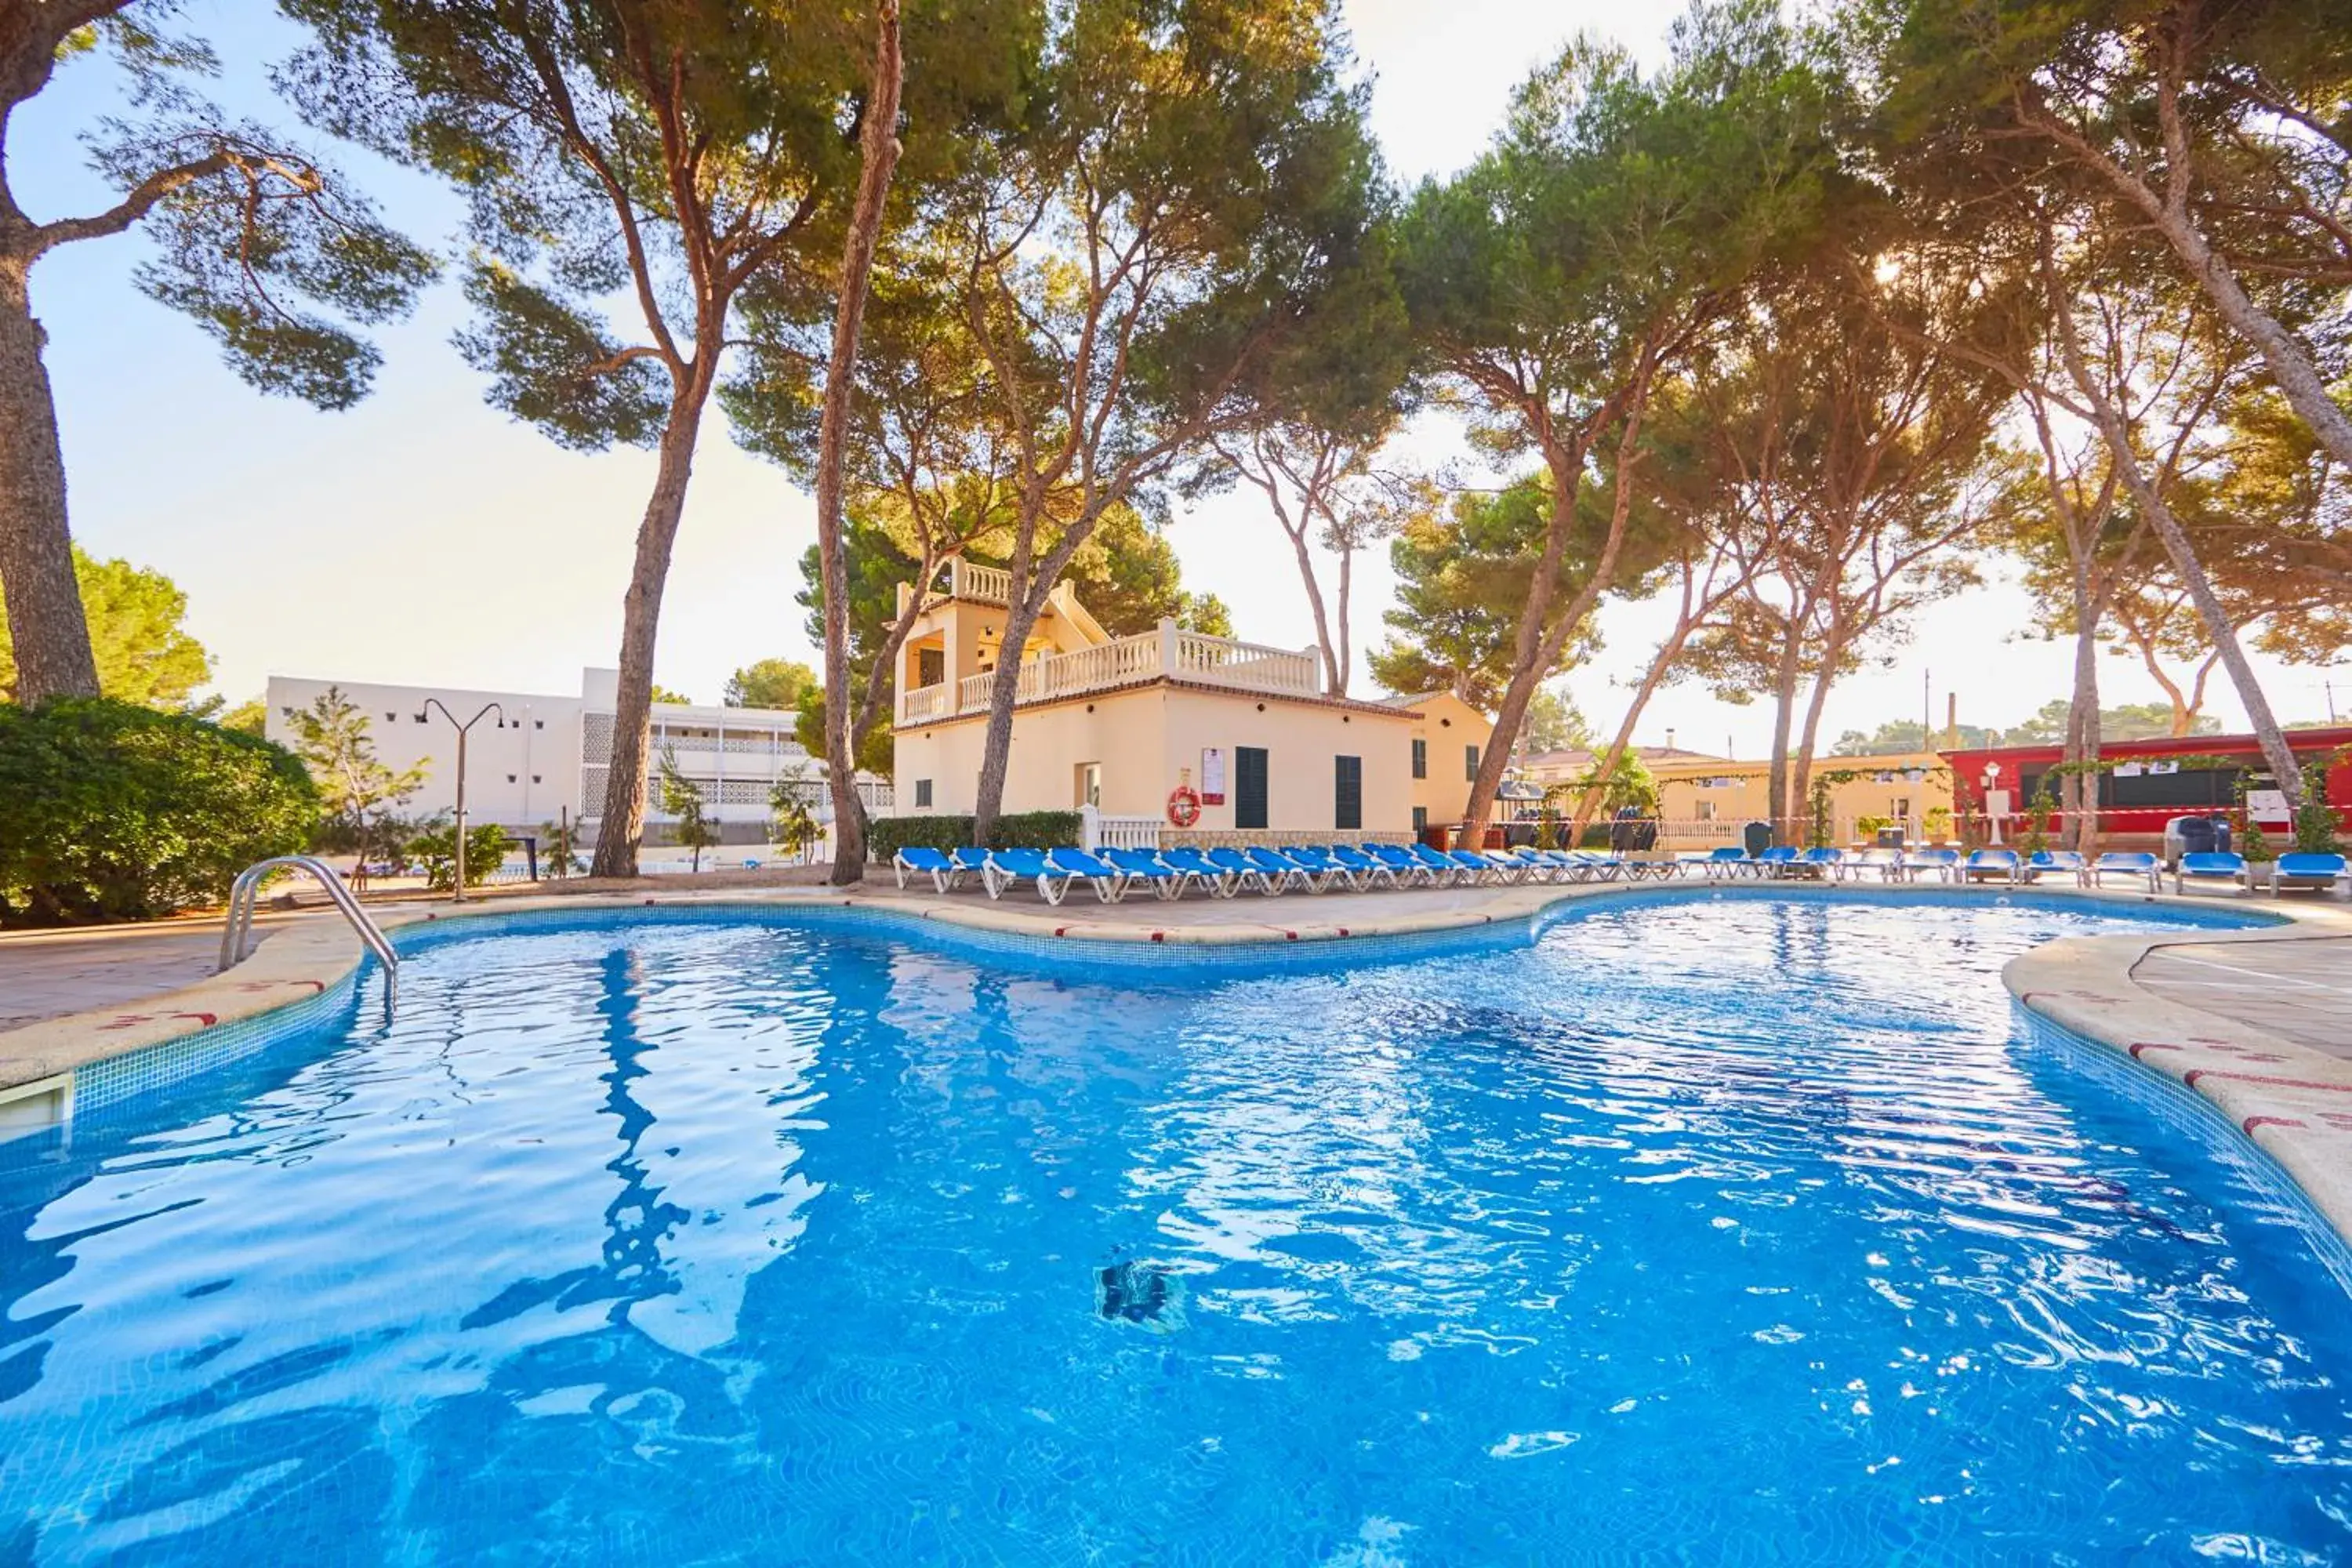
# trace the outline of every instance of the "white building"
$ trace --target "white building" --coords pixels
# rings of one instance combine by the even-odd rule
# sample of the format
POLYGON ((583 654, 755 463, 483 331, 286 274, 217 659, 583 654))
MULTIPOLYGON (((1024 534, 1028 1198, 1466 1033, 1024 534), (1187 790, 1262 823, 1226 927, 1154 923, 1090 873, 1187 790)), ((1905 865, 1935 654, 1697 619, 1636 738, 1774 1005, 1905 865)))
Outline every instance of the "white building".
MULTIPOLYGON (((455 813, 457 725, 488 710, 469 732, 467 766, 467 816, 475 825, 496 823, 519 833, 534 832, 565 814, 593 833, 603 810, 613 741, 617 671, 589 668, 578 697, 273 677, 267 686, 267 734, 273 742, 294 745, 293 718, 333 687, 368 717, 376 756, 394 771, 422 766, 426 780, 405 811, 419 817, 455 813)), ((793 739, 795 714, 782 710, 656 702, 652 711, 652 745, 656 766, 667 747, 683 773, 701 786, 707 814, 719 823, 729 843, 763 840, 773 784, 787 778, 803 781, 803 797, 820 822, 830 819, 824 765, 793 739)), ((870 810, 882 815, 891 808, 888 784, 864 778, 859 783, 870 810)), ((648 805, 648 838, 658 840, 670 818, 659 812, 657 789, 648 805)))

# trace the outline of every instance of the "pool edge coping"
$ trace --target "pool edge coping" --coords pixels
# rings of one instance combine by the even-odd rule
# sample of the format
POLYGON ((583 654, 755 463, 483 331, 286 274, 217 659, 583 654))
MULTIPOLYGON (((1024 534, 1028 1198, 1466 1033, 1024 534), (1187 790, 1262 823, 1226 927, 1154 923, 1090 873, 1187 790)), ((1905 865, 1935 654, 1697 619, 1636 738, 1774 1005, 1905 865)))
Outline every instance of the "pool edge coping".
MULTIPOLYGON (((2287 904, 2064 889, 2028 889, 2036 895, 2107 907, 2154 904, 2216 910, 2242 908, 2284 921, 2258 928, 2061 938, 2009 961, 2002 984, 2023 1008, 2189 1088, 2286 1172, 2342 1238, 2352 1244, 2352 1062, 2147 991, 2132 975, 2146 954, 2167 945, 2352 936, 2352 912, 2304 901, 2287 904)), ((1421 912, 1365 926, 1243 921, 1201 927, 1155 927, 1147 921, 1072 921, 1053 907, 962 904, 825 889, 725 889, 651 896, 622 893, 497 900, 467 906, 406 902, 373 911, 387 932, 520 915, 677 908, 854 909, 895 918, 910 935, 929 924, 991 935, 1066 940, 1074 950, 1133 947, 1276 948, 1533 925, 1563 904, 1637 893, 1704 892, 1711 884, 1649 881, 1494 888, 1480 907, 1421 912)), ((70 1113, 76 1073, 86 1068, 348 991, 366 957, 341 921, 316 920, 277 933, 232 970, 140 1001, 62 1016, 0 1034, 0 1130, 40 1098, 70 1113)), ((1878 892, 1942 892, 1940 886, 1834 884, 1835 891, 1865 899, 1878 892)))
POLYGON ((2315 937, 2352 937, 2352 918, 2340 910, 2305 908, 2287 925, 2232 931, 2184 931, 2060 938, 2011 959, 2002 969, 2002 984, 2023 1009, 2189 1089, 2283 1169, 2340 1237, 2352 1245, 2352 1061, 2232 1018, 2157 994, 2139 984, 2134 973, 2147 955, 2168 946, 2311 940, 2315 937))

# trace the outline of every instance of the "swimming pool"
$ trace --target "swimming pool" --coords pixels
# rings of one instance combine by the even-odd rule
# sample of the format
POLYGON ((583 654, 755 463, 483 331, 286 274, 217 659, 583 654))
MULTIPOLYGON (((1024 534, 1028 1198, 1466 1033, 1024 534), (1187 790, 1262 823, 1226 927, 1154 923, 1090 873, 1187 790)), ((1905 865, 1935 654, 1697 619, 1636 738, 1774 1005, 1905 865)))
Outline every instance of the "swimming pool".
POLYGON ((1354 968, 1171 973, 964 953, 796 916, 572 917, 417 945, 392 1026, 363 994, 303 1038, 77 1125, 70 1142, 0 1147, 0 1563, 906 1561, 1451 1563, 1675 1554, 1769 1562, 2341 1559, 2352 1514, 2352 1342, 2338 1252, 2293 1194, 2214 1121, 2012 1016, 1998 966, 2039 941, 2185 920, 2013 900, 1696 897, 1585 900, 1538 938, 1354 968))

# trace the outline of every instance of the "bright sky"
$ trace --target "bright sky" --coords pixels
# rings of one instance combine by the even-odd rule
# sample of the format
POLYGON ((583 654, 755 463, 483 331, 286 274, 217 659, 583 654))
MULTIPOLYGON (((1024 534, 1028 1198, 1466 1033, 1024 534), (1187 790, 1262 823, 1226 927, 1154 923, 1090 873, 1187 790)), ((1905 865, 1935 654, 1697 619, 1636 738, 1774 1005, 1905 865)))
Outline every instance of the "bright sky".
MULTIPOLYGON (((653 460, 640 452, 570 455, 481 403, 479 382, 448 344, 464 310, 452 287, 436 289, 413 321, 380 336, 386 360, 373 396, 352 412, 328 416, 251 392, 219 363, 207 339, 131 287, 144 242, 127 237, 70 247, 43 261, 33 280, 63 426, 74 529, 86 549, 165 570, 190 594, 190 626, 217 658, 216 687, 233 701, 258 693, 269 673, 559 692, 575 691, 582 666, 616 663, 620 601, 653 460)), ((1511 85, 1581 27, 1612 35, 1654 61, 1678 5, 1615 0, 1346 0, 1359 54, 1374 80, 1372 121, 1393 171, 1405 182, 1459 167, 1485 145, 1511 85)), ((812 504, 774 468, 734 448, 717 416, 706 429, 665 604, 657 679, 702 700, 715 700, 729 671, 769 654, 814 658, 795 604, 798 557, 813 538, 812 504)), ((1824 736, 1921 712, 1923 670, 1931 673, 1937 721, 1951 689, 1968 722, 2011 724, 2068 689, 2068 647, 2026 635, 2022 597, 1998 585, 1936 605, 1893 666, 1853 676, 1831 699, 1824 736)), ((1191 587, 1222 595, 1244 638, 1297 647, 1312 644, 1312 626, 1283 541, 1244 494, 1226 494, 1180 513, 1171 532, 1191 587)), ((74 65, 12 127, 11 182, 37 219, 102 206, 108 195, 83 165, 75 137, 116 103, 106 68, 74 65)), ((237 109, 278 119, 259 70, 298 41, 257 0, 190 0, 181 25, 215 41, 230 69, 220 94, 237 109)), ((1636 739, 1757 756, 1768 746, 1769 710, 1729 706, 1683 688, 1653 700, 1636 739)), ((1612 729, 1655 635, 1656 616, 1629 606, 1604 617, 1605 651, 1564 683, 1597 725, 1612 729)), ((446 243, 457 205, 429 182, 346 152, 395 222, 421 238, 446 243)), ((2326 713, 2320 671, 2263 666, 2273 706, 2290 721, 2326 713)), ((1378 554, 1360 564, 1354 621, 1358 648, 1379 641, 1392 580, 1378 554)), ((2102 670, 2106 701, 2155 700, 2158 690, 2133 662, 2110 658, 2102 670)), ((2243 713, 2218 674, 2210 710, 2237 728, 2243 713)), ((2352 711, 2352 667, 2335 671, 2336 709, 2352 711)), ((1442 453, 1451 435, 1442 426, 1419 433, 1416 447, 1442 453)))

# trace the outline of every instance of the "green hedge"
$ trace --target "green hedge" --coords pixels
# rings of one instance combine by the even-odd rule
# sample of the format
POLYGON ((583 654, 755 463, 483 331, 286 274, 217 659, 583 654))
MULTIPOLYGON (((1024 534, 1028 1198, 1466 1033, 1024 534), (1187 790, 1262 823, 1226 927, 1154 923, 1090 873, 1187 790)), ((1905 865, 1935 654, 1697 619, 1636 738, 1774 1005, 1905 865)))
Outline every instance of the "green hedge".
POLYGON ((302 851, 320 813, 318 795, 305 768, 290 752, 260 738, 194 718, 106 700, 63 700, 33 710, 0 703, 0 925, 24 926, 151 918, 224 898, 236 873, 257 859, 302 851))
MULTIPOLYGON (((972 846, 974 818, 969 815, 935 815, 916 816, 878 817, 870 821, 867 838, 870 856, 877 862, 888 863, 902 847, 927 847, 944 852, 972 846)), ((1046 849, 1076 847, 1080 842, 1081 820, 1076 811, 1045 811, 1000 816, 986 847, 1046 849)))

